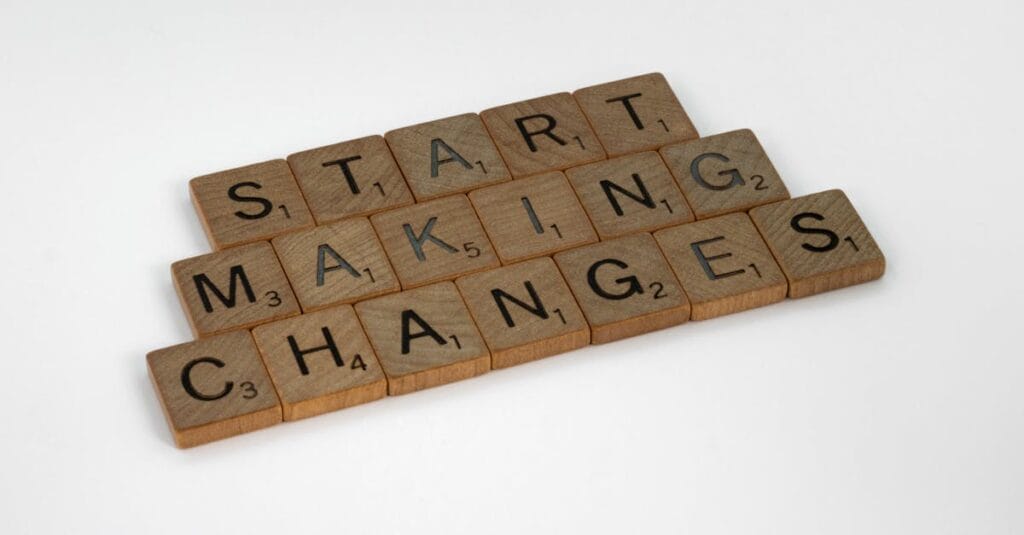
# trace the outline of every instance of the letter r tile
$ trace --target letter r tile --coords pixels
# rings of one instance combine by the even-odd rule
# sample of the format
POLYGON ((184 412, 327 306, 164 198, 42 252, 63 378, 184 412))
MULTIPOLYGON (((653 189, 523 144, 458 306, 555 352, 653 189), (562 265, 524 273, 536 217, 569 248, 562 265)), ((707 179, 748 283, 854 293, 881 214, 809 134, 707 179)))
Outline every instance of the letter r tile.
POLYGON ((191 447, 266 427, 280 422, 282 418, 279 401, 249 332, 236 331, 154 351, 146 355, 149 373, 176 444, 182 448, 191 447))
POLYGON ((299 306, 271 245, 267 242, 260 242, 178 261, 172 264, 172 275, 177 292, 194 334, 198 338, 231 330, 241 329, 299 314, 299 306))
POLYGON ((385 137, 417 200, 422 201, 456 193, 461 193, 480 187, 509 180, 511 176, 478 115, 473 113, 459 115, 386 132, 385 137))
POLYGON ((697 132, 673 91, 661 73, 651 73, 643 75, 588 87, 576 91, 573 95, 594 128, 602 144, 610 157, 646 150, 654 150, 665 144, 698 138, 697 132))

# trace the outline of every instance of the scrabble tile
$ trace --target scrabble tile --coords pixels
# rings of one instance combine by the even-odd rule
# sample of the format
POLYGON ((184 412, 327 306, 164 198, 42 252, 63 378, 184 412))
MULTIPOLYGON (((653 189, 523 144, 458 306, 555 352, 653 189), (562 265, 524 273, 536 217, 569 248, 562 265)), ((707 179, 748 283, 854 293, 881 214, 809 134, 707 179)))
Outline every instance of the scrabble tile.
POLYGON ((549 171, 564 169, 605 158, 605 153, 576 102, 569 93, 560 93, 484 110, 480 115, 513 176, 517 178, 549 171))
POLYGON ((556 254, 554 258, 579 304, 590 326, 593 344, 604 343, 661 329, 686 322, 691 314, 689 302, 652 236, 642 233, 593 244, 556 254))
POLYGON ((789 193, 761 145, 751 130, 743 129, 663 147, 660 152, 699 220, 732 212, 745 211, 753 207, 790 198, 789 193))
POLYGON ((637 232, 650 231, 695 220, 693 214, 658 154, 653 152, 643 152, 569 169, 566 174, 602 240, 637 232))
POLYGON ((493 369, 512 366, 586 346, 591 341, 589 328, 574 298, 551 258, 544 257, 458 278, 456 283, 491 353, 493 369))
POLYGON ((349 304, 263 325, 253 329, 252 334, 280 399, 284 421, 295 420, 345 408, 382 398, 387 395, 387 381, 353 308, 349 304))
POLYGON ((427 200, 509 180, 511 176, 478 115, 473 113, 459 115, 386 132, 385 137, 417 201, 427 200))
POLYGON ((408 289, 498 266, 499 261, 466 195, 455 195, 393 210, 372 216, 371 221, 382 243, 403 288, 408 289))
POLYGON ((172 264, 172 275, 176 289, 189 322, 197 338, 232 330, 245 328, 299 314, 299 307, 271 245, 267 242, 256 243, 182 260, 172 264))
POLYGON ((216 250, 267 239, 283 233, 313 226, 313 219, 285 160, 273 160, 195 178, 189 182, 192 200, 211 244, 216 250))
POLYGON ((573 94, 596 133, 609 157, 618 156, 633 152, 656 149, 664 144, 698 138, 697 132, 673 91, 661 73, 651 73, 643 75, 579 89, 573 94))
POLYGON ((356 312, 373 346, 388 380, 388 395, 403 394, 480 375, 490 370, 490 355, 453 282, 443 282, 365 301, 355 304, 356 312))
POLYGON ((766 305, 784 300, 787 294, 787 281, 747 214, 736 213, 660 230, 654 236, 686 293, 692 309, 691 320, 703 320, 766 305))
POLYGON ((307 312, 334 305, 348 303, 388 293, 397 292, 400 288, 398 280, 368 219, 363 216, 277 237, 272 243, 303 311, 307 312))
POLYGON ((354 216, 367 215, 388 209, 412 204, 414 199, 383 137, 375 135, 304 151, 288 156, 287 161, 317 223, 323 224, 354 216))
POLYGON ((476 190, 470 193, 469 197, 502 263, 507 264, 552 253, 585 244, 597 241, 597 236, 584 211, 563 173, 557 171, 476 190))
POLYGON ((884 256, 845 194, 835 189, 755 208, 750 211, 750 216, 785 274, 789 284, 789 296, 795 298, 807 296, 880 278, 886 269, 884 256))
POLYGON ((148 370, 176 444, 183 448, 191 447, 270 426, 282 421, 282 416, 278 398, 248 331, 236 331, 147 353, 148 370))

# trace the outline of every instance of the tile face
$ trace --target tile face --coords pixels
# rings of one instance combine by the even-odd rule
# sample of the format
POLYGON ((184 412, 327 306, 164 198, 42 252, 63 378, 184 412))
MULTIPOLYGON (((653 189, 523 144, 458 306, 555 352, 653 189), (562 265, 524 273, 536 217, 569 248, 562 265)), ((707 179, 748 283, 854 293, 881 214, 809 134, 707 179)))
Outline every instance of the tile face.
POLYGON ((490 368, 490 355, 453 282, 444 282, 361 302, 354 307, 370 340, 387 377, 389 395, 398 395, 468 378, 487 372, 490 368))
POLYGON ((702 320, 766 305, 784 300, 787 294, 787 281, 747 214, 735 213, 657 231, 654 236, 686 293, 692 307, 691 320, 702 320))
POLYGON ((299 306, 270 244, 265 241, 182 260, 172 264, 172 275, 176 289, 194 334, 201 337, 231 330, 245 328, 298 314, 299 306))
POLYGON ((661 72, 649 74, 583 88, 573 93, 582 110, 593 126, 602 144, 610 157, 641 151, 656 149, 665 144, 697 138, 698 133, 661 72))
POLYGON ((884 256, 845 194, 840 190, 829 190, 814 194, 755 208, 750 212, 750 216, 788 279, 790 297, 797 298, 811 295, 880 278, 886 269, 884 256))
POLYGON ((287 161, 317 223, 323 224, 353 216, 364 215, 413 203, 413 197, 383 137, 375 135, 304 151, 288 156, 287 161))
POLYGON ((566 173, 600 237, 606 239, 642 231, 650 231, 695 220, 692 212, 658 154, 653 152, 643 152, 570 169, 566 173))
POLYGON ((422 201, 456 193, 461 193, 486 185, 510 180, 511 176, 478 115, 469 113, 386 132, 385 137, 404 175, 417 200, 422 201))
POLYGON ((373 350, 352 307, 346 305, 258 326, 252 333, 280 399, 284 420, 294 420, 345 408, 382 398, 387 395, 387 382, 373 350))
POLYGON ((408 289, 499 266, 498 259, 466 195, 456 195, 394 210, 372 216, 371 220, 403 288, 408 289))
POLYGON ((398 291, 400 286, 381 245, 368 219, 363 216, 277 237, 272 242, 274 248, 302 308, 306 312, 334 305, 354 302, 358 300, 398 291))
POLYGON ((252 242, 269 239, 279 234, 313 226, 313 219, 285 160, 273 160, 266 162, 247 166, 195 178, 189 182, 190 192, 195 207, 212 246, 217 250, 252 242))
POLYGON ((279 401, 251 337, 246 330, 216 336, 151 352, 147 356, 148 370, 175 441, 180 448, 191 447, 266 427, 280 422, 282 418, 279 401))
POLYGON ((686 322, 690 315, 690 304, 651 234, 642 233, 593 244, 556 254, 554 258, 579 304, 591 328, 593 344, 604 343, 661 329, 686 322))
POLYGON ((789 193, 761 145, 751 130, 743 129, 664 147, 660 152, 698 218, 703 219, 732 212, 746 211, 752 207, 790 198, 789 193))
POLYGON ((501 261, 506 264, 539 256, 548 255, 558 251, 597 241, 597 236, 563 173, 557 171, 476 190, 470 193, 469 197, 501 261))
POLYGON ((603 159, 605 153, 576 102, 569 93, 560 93, 484 110, 480 115, 514 177, 518 178, 549 171, 559 170, 603 159))
POLYGON ((588 345, 590 340, 589 328, 574 298, 551 258, 539 258, 509 266, 459 278, 456 283, 492 354, 492 368, 498 369, 565 352, 588 345))

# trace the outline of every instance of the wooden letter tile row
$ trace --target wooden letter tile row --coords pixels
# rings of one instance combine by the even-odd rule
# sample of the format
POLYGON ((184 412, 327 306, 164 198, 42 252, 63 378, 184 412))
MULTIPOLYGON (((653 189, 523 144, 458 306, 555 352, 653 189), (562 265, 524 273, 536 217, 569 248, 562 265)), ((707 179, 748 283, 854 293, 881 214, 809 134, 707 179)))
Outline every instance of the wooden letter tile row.
POLYGON ((838 189, 793 199, 753 133, 743 129, 700 139, 662 75, 652 74, 417 125, 196 179, 190 183, 193 198, 216 252, 174 263, 173 279, 197 340, 147 354, 149 370, 177 444, 188 447, 272 425, 451 382, 598 343, 610 342, 694 320, 706 319, 880 278, 885 259, 846 196, 838 189))

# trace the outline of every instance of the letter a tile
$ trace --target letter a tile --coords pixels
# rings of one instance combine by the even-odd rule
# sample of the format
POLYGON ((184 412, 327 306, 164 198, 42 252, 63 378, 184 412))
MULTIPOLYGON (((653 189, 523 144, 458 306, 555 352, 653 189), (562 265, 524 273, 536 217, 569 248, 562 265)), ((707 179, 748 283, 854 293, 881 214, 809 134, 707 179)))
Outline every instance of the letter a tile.
POLYGON ((417 200, 422 201, 456 193, 460 193, 491 184, 510 180, 511 176, 478 115, 469 113, 386 132, 385 137, 417 200))
POLYGON ((755 208, 750 211, 750 216, 788 279, 790 297, 799 298, 877 279, 883 275, 885 268, 884 256, 849 200, 841 190, 831 190, 755 208))
POLYGON ((178 261, 172 264, 172 277, 185 312, 196 338, 236 329, 250 328, 256 325, 299 314, 299 306, 271 245, 265 241, 178 261))
POLYGON ((665 144, 698 138, 697 132, 673 91, 661 73, 652 73, 597 85, 577 90, 573 95, 594 128, 610 158, 633 152, 656 149, 665 144))
POLYGON ((334 305, 348 303, 388 293, 397 292, 400 288, 398 280, 368 219, 363 216, 277 237, 272 243, 303 310, 307 312, 334 305))
POLYGON ((787 281, 747 214, 736 213, 660 230, 654 236, 684 288, 692 307, 691 320, 704 320, 785 300, 787 293, 787 281))
POLYGON ((693 214, 679 189, 658 154, 653 152, 643 152, 570 169, 566 173, 602 240, 637 232, 650 231, 695 220, 693 214))
POLYGON ((597 241, 597 236, 575 194, 562 172, 552 172, 472 191, 469 196, 502 263, 508 264, 597 241))
POLYGON ((310 213, 288 165, 284 160, 275 160, 194 178, 189 183, 192 200, 212 246, 216 250, 272 238, 283 233, 313 226, 314 220, 310 213))
POLYGON ((354 216, 367 215, 388 209, 413 204, 413 197, 383 137, 375 135, 304 151, 290 155, 287 160, 318 224, 323 224, 354 216))
POLYGON ((573 296, 552 260, 545 257, 459 278, 456 283, 491 352, 493 369, 502 368, 565 352, 588 345, 590 341, 589 328, 573 296))
POLYGON ((603 159, 605 153, 576 102, 569 93, 560 93, 484 110, 480 115, 514 177, 518 178, 550 171, 559 170, 603 159))
POLYGON ((278 398, 248 331, 238 331, 153 351, 147 355, 148 370, 176 444, 183 448, 191 447, 270 426, 280 422, 282 418, 278 398))
POLYGON ((399 395, 480 375, 490 370, 490 354, 453 282, 444 282, 364 301, 355 305, 356 312, 372 344, 388 380, 388 395, 399 395))
POLYGON ((789 193, 761 145, 752 131, 743 129, 664 147, 660 152, 699 220, 732 212, 745 211, 753 207, 790 198, 789 193))
POLYGON ((651 234, 642 233, 593 244, 556 254, 554 258, 579 304, 591 328, 593 344, 604 343, 653 331, 686 322, 690 315, 690 304, 651 234))
POLYGON ((379 237, 403 288, 408 289, 499 266, 499 261, 467 197, 460 194, 393 210, 372 216, 371 222, 379 237))
POLYGON ((349 407, 382 398, 387 395, 387 382, 373 350, 352 307, 346 305, 259 326, 253 330, 253 335, 281 401, 284 421, 295 420, 349 407))

